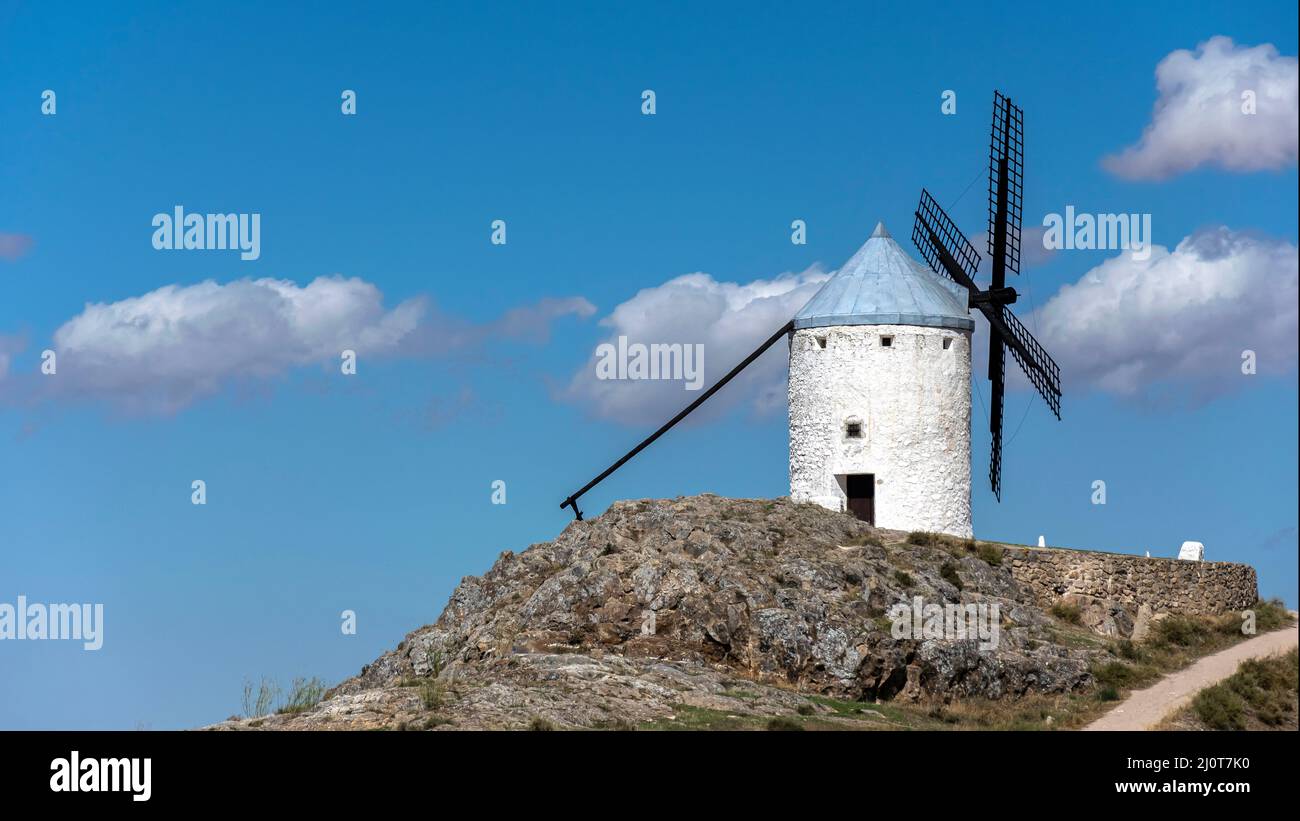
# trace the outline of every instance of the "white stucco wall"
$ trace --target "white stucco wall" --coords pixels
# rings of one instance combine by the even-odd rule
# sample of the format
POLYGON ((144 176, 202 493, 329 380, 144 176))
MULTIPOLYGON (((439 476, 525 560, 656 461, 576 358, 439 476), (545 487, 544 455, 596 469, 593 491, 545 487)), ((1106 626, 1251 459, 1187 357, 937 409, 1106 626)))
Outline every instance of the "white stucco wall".
POLYGON ((810 501, 834 510, 846 510, 844 474, 875 474, 875 524, 887 528, 941 532, 963 537, 971 536, 970 390, 970 331, 889 324, 800 329, 791 337, 789 384, 790 475, 791 497, 797 501, 810 501), (846 423, 852 416, 862 421, 862 439, 847 438, 846 423), (881 336, 893 336, 891 347, 881 346, 881 336), (948 351, 941 347, 944 338, 952 339, 948 351), (819 347, 817 337, 826 338, 826 348, 819 347))

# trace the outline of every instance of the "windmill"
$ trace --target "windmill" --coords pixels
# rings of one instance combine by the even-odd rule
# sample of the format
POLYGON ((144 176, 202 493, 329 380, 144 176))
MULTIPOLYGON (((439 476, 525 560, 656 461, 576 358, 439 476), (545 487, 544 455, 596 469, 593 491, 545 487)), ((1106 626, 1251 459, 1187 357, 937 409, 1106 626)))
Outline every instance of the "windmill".
POLYGON ((581 521, 580 498, 700 406, 781 338, 791 343, 791 498, 851 512, 873 523, 905 530, 932 530, 970 536, 969 428, 971 307, 987 316, 990 328, 989 378, 992 384, 990 483, 1001 502, 1002 413, 1007 348, 1059 420, 1061 391, 1058 366, 1008 308, 1018 296, 1005 282, 1006 272, 1019 273, 1023 192, 1023 116, 1008 98, 995 91, 990 159, 988 251, 992 259, 992 285, 982 291, 975 280, 981 256, 924 188, 917 210, 913 239, 930 268, 911 259, 880 224, 857 254, 831 277, 799 313, 693 402, 563 502, 581 521), (914 448, 934 430, 945 430, 950 439, 935 443, 928 464, 890 459, 914 448), (843 416, 845 406, 875 393, 877 403, 843 416), (937 497, 952 508, 934 517, 935 498, 927 489, 953 487, 937 497), (804 393, 793 378, 797 363, 801 380, 814 373, 814 390, 804 393), (834 377, 839 394, 820 392, 819 375, 834 377), (950 404, 930 403, 918 412, 914 397, 946 397, 950 404), (947 351, 962 354, 956 365, 941 358, 947 351), (809 466, 806 445, 821 459, 809 466), (843 347, 827 344, 831 336, 844 341, 843 347), (872 415, 886 418, 887 424, 873 425, 872 415), (893 389, 895 397, 878 396, 893 389))
POLYGON ((1023 199, 1023 113, 1010 99, 995 90, 989 154, 989 166, 987 250, 992 262, 991 285, 982 291, 974 279, 981 258, 961 232, 924 187, 916 213, 912 240, 933 271, 946 275, 969 291, 969 307, 979 309, 989 321, 988 377, 991 384, 989 415, 991 442, 989 477, 994 494, 1001 502, 1001 471, 1006 352, 1007 348, 1059 421, 1061 394, 1059 368, 1047 352, 1007 307, 1017 301, 1016 289, 1006 286, 1006 271, 1019 274, 1023 199))

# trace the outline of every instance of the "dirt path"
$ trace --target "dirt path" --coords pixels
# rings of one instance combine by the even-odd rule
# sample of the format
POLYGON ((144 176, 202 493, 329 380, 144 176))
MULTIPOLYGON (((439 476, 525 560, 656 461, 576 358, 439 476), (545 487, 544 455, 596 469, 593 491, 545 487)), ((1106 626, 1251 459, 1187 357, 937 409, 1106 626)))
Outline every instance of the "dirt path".
POLYGON ((1241 662, 1249 658, 1262 657, 1284 652, 1297 645, 1299 634, 1297 624, 1287 628, 1263 634, 1201 659, 1183 670, 1168 675, 1150 687, 1133 693, 1103 717, 1084 727, 1084 731, 1101 730, 1145 730, 1161 721, 1164 717, 1188 703, 1197 692, 1233 674, 1241 662))

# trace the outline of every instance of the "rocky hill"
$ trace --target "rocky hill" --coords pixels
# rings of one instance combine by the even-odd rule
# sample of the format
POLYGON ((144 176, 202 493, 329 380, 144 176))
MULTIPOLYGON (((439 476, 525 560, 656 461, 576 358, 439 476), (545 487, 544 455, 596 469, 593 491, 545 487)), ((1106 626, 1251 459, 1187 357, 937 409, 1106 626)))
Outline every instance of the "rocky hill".
POLYGON ((217 728, 422 728, 623 727, 674 720, 694 709, 770 717, 824 712, 833 720, 836 702, 938 702, 964 698, 1015 699, 1030 693, 1071 693, 1092 687, 1089 665, 1098 649, 1066 641, 1027 587, 1015 580, 996 546, 873 529, 852 517, 785 500, 741 500, 708 496, 618 502, 598 518, 569 524, 556 540, 502 555, 483 576, 463 579, 436 623, 418 629, 304 712, 219 724, 217 728), (926 603, 998 603, 1002 620, 997 649, 980 651, 975 640, 893 638, 887 609, 920 596, 926 603))

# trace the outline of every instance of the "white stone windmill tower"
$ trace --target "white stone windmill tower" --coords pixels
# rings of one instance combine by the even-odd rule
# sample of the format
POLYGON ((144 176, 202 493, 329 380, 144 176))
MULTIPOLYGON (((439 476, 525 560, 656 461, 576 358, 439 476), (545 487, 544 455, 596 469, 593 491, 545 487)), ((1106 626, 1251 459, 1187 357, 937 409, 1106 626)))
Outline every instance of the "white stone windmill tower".
POLYGON ((988 320, 988 419, 990 435, 989 481, 992 492, 1000 502, 1006 354, 1008 350, 1054 415, 1060 419, 1060 375, 1058 366, 1007 306, 1017 302, 1016 289, 1006 286, 1006 272, 1019 273, 1023 195, 1023 114, 1008 98, 995 91, 989 154, 988 222, 987 241, 991 281, 986 288, 976 282, 981 257, 928 191, 922 190, 911 238, 929 267, 910 258, 880 224, 859 251, 829 279, 799 313, 697 399, 590 482, 561 502, 581 520, 578 499, 685 417, 783 337, 790 338, 789 404, 790 422, 789 478, 791 498, 850 513, 881 527, 971 536, 971 310, 976 310, 988 320))
POLYGON ((967 305, 967 289, 916 261, 879 224, 864 245, 822 287, 797 315, 722 379, 662 427, 564 502, 581 519, 577 499, 691 412, 781 338, 789 337, 790 496, 796 501, 813 502, 833 510, 848 512, 880 527, 971 536, 971 336, 974 326, 967 305))
POLYGON ((790 462, 790 498, 849 513, 883 528, 940 532, 971 537, 971 335, 974 325, 967 309, 967 290, 911 258, 880 223, 866 242, 823 286, 796 316, 790 344, 789 400, 790 462))

